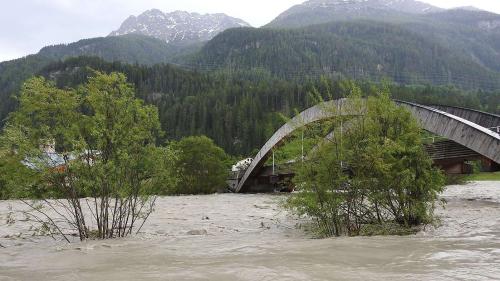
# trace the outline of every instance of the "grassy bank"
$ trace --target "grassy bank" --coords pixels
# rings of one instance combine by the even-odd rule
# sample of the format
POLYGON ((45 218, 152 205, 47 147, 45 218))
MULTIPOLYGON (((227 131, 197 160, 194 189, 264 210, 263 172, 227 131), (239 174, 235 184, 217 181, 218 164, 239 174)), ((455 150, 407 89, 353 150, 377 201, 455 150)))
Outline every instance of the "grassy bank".
POLYGON ((471 175, 467 177, 467 180, 472 181, 500 181, 500 172, 496 172, 492 173, 479 173, 471 175))

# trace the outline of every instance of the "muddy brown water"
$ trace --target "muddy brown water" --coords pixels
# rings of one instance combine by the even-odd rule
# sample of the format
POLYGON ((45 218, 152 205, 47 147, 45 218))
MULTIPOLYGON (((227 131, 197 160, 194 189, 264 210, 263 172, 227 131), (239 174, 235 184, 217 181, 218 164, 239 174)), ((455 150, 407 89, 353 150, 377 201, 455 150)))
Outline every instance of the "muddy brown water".
POLYGON ((443 196, 448 202, 446 208, 437 210, 443 224, 436 229, 430 227, 416 235, 401 237, 369 237, 313 239, 298 226, 303 222, 282 211, 276 204, 287 195, 251 195, 229 194, 202 196, 167 197, 159 199, 155 212, 145 226, 142 233, 132 238, 109 241, 95 241, 69 244, 46 237, 31 237, 28 223, 20 221, 8 226, 6 220, 10 205, 13 211, 24 208, 18 201, 0 201, 0 242, 5 248, 0 247, 0 280, 360 280, 500 280, 500 182, 477 182, 462 186, 449 186, 443 196))

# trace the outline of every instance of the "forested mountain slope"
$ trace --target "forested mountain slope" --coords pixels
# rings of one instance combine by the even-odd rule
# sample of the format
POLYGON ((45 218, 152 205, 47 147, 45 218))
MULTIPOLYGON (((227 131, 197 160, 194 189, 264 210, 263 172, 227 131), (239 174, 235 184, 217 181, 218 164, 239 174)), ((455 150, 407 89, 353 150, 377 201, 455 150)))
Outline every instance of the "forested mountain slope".
POLYGON ((206 44, 193 60, 193 64, 202 68, 209 65, 212 69, 223 69, 229 72, 244 69, 261 69, 281 78, 292 79, 322 74, 331 76, 380 81, 386 77, 402 84, 423 84, 427 83, 441 85, 452 84, 469 89, 495 89, 500 86, 500 73, 471 58, 458 49, 453 49, 430 36, 424 36, 399 24, 358 20, 335 22, 290 30, 276 29, 261 29, 243 28, 227 30, 206 44))
POLYGON ((87 39, 72 43, 45 47, 37 54, 14 60, 0 63, 0 124, 2 124, 7 112, 11 111, 15 103, 11 96, 18 92, 21 84, 23 81, 39 71, 45 66, 51 63, 71 57, 86 56, 96 56, 111 62, 116 61, 126 62, 134 64, 146 64, 150 65, 154 64, 170 62, 176 58, 193 53, 201 48, 201 44, 183 45, 168 44, 160 40, 151 37, 140 35, 131 34, 129 35, 87 39))
POLYGON ((36 55, 32 55, 15 60, 0 63, 0 128, 1 128, 8 113, 14 110, 15 106, 15 100, 13 96, 17 94, 23 81, 30 77, 45 66, 49 64, 51 60, 45 57, 36 55))
MULTIPOLYGON (((278 79, 262 74, 258 77, 253 74, 226 75, 201 73, 188 71, 167 65, 143 66, 104 62, 97 58, 80 57, 49 65, 39 73, 49 79, 54 79, 59 87, 74 86, 84 82, 93 72, 90 68, 107 72, 114 71, 124 72, 137 89, 137 95, 149 103, 156 105, 159 110, 162 126, 166 133, 166 139, 178 139, 185 136, 204 134, 212 138, 227 151, 232 154, 246 156, 261 145, 285 122, 281 115, 292 117, 297 110, 301 110, 313 105, 319 101, 310 94, 317 89, 324 99, 344 97, 349 93, 349 81, 334 81, 322 78, 299 82, 278 79)), ((431 104, 442 103, 477 108, 483 110, 500 113, 500 92, 464 92, 452 87, 402 87, 393 85, 391 89, 395 98, 431 104)), ((373 84, 362 83, 364 94, 375 94, 373 84)))
MULTIPOLYGON (((237 28, 224 31, 206 44, 183 45, 169 44, 154 38, 138 35, 117 36, 82 40, 71 44, 45 47, 38 54, 0 64, 0 128, 8 113, 16 109, 16 97, 24 80, 34 75, 42 75, 57 82, 59 87, 74 86, 84 82, 94 70, 124 72, 136 87, 138 96, 148 102, 158 106, 162 124, 167 139, 177 139, 185 136, 204 134, 214 139, 216 143, 232 154, 245 155, 261 145, 284 121, 281 114, 288 116, 317 102, 309 95, 316 87, 327 99, 330 92, 333 98, 345 96, 349 88, 346 79, 359 80, 366 95, 374 92, 373 84, 388 78, 396 83, 391 87, 395 98, 424 103, 440 103, 470 107, 500 113, 500 16, 482 11, 455 10, 449 11, 435 10, 411 0, 369 0, 383 5, 400 5, 368 17, 337 18, 326 23, 285 29, 281 27, 263 28, 237 28), (166 62, 177 62, 179 66, 165 65, 166 62)), ((309 14, 305 13, 299 16, 303 19, 313 19, 315 14, 309 14)))
POLYGON ((285 11, 267 25, 267 27, 282 28, 294 28, 333 21, 359 19, 385 19, 389 18, 394 19, 411 17, 413 15, 419 15, 442 11, 442 9, 422 2, 411 0, 314 0, 310 0, 294 6, 285 11))
POLYGON ((64 59, 69 57, 86 56, 96 56, 110 62, 119 61, 129 63, 145 64, 149 65, 169 62, 175 57, 194 52, 202 45, 200 44, 184 45, 168 44, 164 41, 143 35, 133 34, 104 37, 81 40, 75 43, 50 46, 41 49, 38 55, 54 60, 64 59))
POLYGON ((465 57, 472 59, 481 65, 495 71, 500 71, 500 15, 495 14, 483 11, 471 11, 459 9, 442 12, 429 14, 415 21, 401 24, 406 28, 415 32, 420 35, 438 42, 445 47, 461 53, 465 57))
POLYGON ((371 0, 365 1, 351 0, 347 1, 331 0, 313 0, 295 6, 284 12, 265 27, 269 28, 285 29, 291 29, 332 22, 347 21, 358 21, 367 20, 390 23, 415 33, 423 37, 437 42, 443 46, 492 70, 500 71, 500 15, 476 9, 471 9, 466 7, 448 10, 439 9, 417 1, 409 0, 392 1, 388 0, 371 0))

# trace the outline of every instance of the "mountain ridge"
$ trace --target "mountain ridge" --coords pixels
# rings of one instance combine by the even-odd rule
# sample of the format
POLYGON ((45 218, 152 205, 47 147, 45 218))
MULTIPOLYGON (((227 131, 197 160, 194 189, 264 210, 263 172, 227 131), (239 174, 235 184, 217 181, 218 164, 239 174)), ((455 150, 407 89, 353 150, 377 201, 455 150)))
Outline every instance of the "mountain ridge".
POLYGON ((198 44, 187 44, 180 46, 173 44, 169 44, 161 40, 148 36, 137 34, 126 34, 126 35, 102 37, 83 39, 73 43, 48 46, 41 49, 37 55, 43 56, 53 60, 63 60, 70 57, 87 56, 96 56, 110 62, 117 61, 150 65, 171 62, 173 58, 199 50, 197 49, 202 47, 198 44))
POLYGON ((137 16, 129 16, 121 25, 118 29, 110 33, 109 36, 115 36, 131 34, 139 34, 153 37, 162 40, 167 43, 179 44, 208 41, 221 32, 229 28, 242 27, 251 26, 244 21, 227 15, 222 13, 206 14, 192 13, 178 10, 173 12, 165 13, 157 9, 150 9, 137 16))
POLYGON ((381 18, 388 16, 396 17, 405 14, 411 15, 426 14, 443 11, 445 10, 419 1, 411 0, 310 0, 300 4, 293 6, 279 15, 264 27, 293 28, 313 24, 325 23, 329 21, 358 18, 364 18, 377 16, 381 18))
POLYGON ((353 79, 380 80, 390 78, 399 83, 406 84, 436 84, 440 85, 455 84, 465 88, 486 88, 490 89, 500 86, 500 73, 482 65, 464 54, 458 49, 452 49, 436 39, 424 35, 398 24, 377 22, 368 20, 358 21, 341 21, 309 26, 297 29, 257 29, 249 28, 228 30, 222 33, 206 44, 194 59, 193 64, 216 66, 219 70, 240 71, 253 69, 270 73, 284 79, 304 78, 308 76, 323 75, 353 79))
MULTIPOLYGON (((189 70, 210 72, 214 71, 222 75, 238 75, 242 72, 254 79, 301 79, 308 76, 326 75, 331 77, 378 81, 387 77, 401 84, 455 85, 467 89, 497 90, 500 86, 500 15, 488 12, 463 9, 442 10, 422 13, 425 8, 419 6, 416 13, 395 12, 391 9, 380 12, 371 17, 336 18, 326 17, 327 23, 301 22, 305 27, 287 28, 264 27, 259 29, 246 27, 226 29, 207 42, 176 41, 168 43, 163 40, 140 34, 130 34, 87 39, 68 44, 63 44, 45 47, 38 54, 0 64, 0 125, 7 112, 14 108, 15 102, 11 97, 17 93, 23 81, 36 73, 48 64, 78 56, 97 56, 107 61, 149 65, 173 62, 189 70)), ((343 5, 364 3, 368 1, 343 0, 343 5)), ((320 5, 335 2, 314 0, 306 2, 320 5)), ((319 19, 298 14, 296 18, 309 19, 319 19)), ((391 0, 374 0, 380 3, 389 3, 391 0)), ((392 1, 404 4, 411 0, 392 1)), ((163 12, 152 10, 158 14, 163 12)))

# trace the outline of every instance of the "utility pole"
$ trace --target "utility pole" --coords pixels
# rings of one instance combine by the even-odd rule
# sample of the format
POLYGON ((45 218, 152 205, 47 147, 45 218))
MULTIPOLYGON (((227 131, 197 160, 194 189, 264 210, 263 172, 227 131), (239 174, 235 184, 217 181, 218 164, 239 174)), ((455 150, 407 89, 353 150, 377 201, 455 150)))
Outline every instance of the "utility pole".
POLYGON ((303 164, 304 160, 304 130, 302 130, 302 137, 301 152, 302 150, 301 154, 301 159, 303 164))
POLYGON ((272 170, 272 174, 275 175, 275 158, 274 149, 272 152, 273 163, 272 170))
POLYGON ((343 166, 343 158, 342 154, 343 144, 342 140, 343 134, 343 122, 341 118, 340 129, 340 159, 341 169, 343 166))

